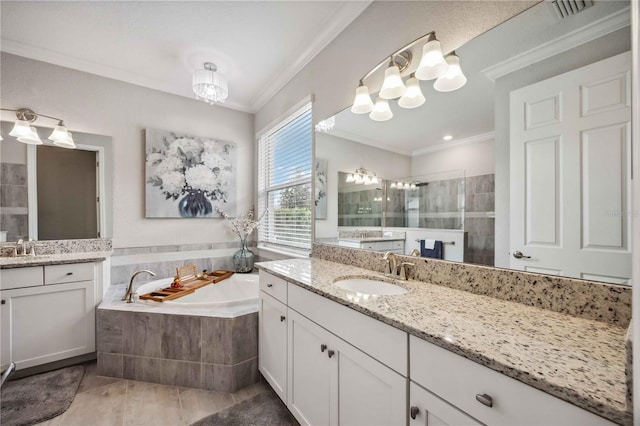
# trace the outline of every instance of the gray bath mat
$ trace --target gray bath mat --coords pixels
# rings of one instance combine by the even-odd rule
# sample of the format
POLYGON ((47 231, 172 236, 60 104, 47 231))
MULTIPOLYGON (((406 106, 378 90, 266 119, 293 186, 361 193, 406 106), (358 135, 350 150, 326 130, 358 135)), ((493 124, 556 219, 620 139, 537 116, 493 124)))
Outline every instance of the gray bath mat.
POLYGON ((74 366, 7 382, 1 388, 0 403, 0 423, 4 426, 14 426, 31 425, 45 421, 55 417, 67 410, 74 398, 84 374, 84 366, 74 366))
POLYGON ((255 425, 276 426, 296 426, 299 424, 290 413, 287 408, 273 391, 267 391, 253 397, 217 413, 202 419, 192 424, 191 426, 251 426, 255 425))

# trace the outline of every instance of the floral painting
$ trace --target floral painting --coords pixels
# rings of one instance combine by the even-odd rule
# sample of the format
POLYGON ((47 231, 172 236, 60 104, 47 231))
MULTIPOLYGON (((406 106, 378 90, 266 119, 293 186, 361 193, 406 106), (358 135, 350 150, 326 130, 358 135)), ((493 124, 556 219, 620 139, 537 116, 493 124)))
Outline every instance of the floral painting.
POLYGON ((317 219, 326 219, 327 215, 327 196, 326 192, 327 186, 327 171, 328 163, 327 159, 316 159, 315 178, 315 206, 316 210, 315 217, 317 219))
POLYGON ((194 136, 156 129, 146 129, 146 218, 165 218, 220 217, 213 214, 216 208, 222 209, 232 216, 236 215, 236 147, 234 143, 221 141, 211 138, 194 136))

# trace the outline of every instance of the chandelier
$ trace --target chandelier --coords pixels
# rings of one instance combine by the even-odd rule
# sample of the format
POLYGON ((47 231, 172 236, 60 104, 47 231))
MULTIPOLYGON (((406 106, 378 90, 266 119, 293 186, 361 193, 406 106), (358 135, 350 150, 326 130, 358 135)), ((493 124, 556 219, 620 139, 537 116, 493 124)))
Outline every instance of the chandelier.
POLYGON ((316 124, 315 129, 317 132, 328 133, 334 129, 335 125, 335 116, 333 116, 323 120, 316 124))
POLYGON ((204 69, 196 70, 193 75, 192 83, 192 87, 197 99, 207 102, 211 105, 217 102, 223 103, 228 97, 228 88, 226 78, 217 71, 217 67, 214 63, 206 62, 204 64, 204 69))
POLYGON ((30 109, 26 108, 17 109, 0 108, 1 110, 15 112, 17 120, 14 122, 14 126, 8 135, 15 137, 20 142, 32 145, 42 145, 43 143, 38 134, 37 130, 32 124, 41 116, 58 122, 48 139, 58 146, 70 149, 75 149, 76 147, 71 134, 68 130, 63 120, 55 117, 37 113, 30 109))
POLYGON ((416 108, 424 104, 425 99, 420 86, 420 80, 435 80, 434 89, 441 92, 448 92, 456 90, 465 85, 467 80, 462 71, 459 58, 454 51, 444 57, 441 50, 440 44, 433 31, 418 38, 392 54, 376 66, 361 78, 357 87, 351 111, 357 114, 363 114, 368 113, 370 118, 375 121, 387 121, 394 116, 389 104, 390 100, 397 99, 400 107, 408 109, 416 108), (369 90, 364 81, 381 68, 387 63, 384 80, 375 103, 371 99, 369 90), (411 64, 414 55, 409 49, 425 39, 427 40, 422 49, 422 56, 416 71, 410 74, 405 83, 400 75, 407 70, 411 64))

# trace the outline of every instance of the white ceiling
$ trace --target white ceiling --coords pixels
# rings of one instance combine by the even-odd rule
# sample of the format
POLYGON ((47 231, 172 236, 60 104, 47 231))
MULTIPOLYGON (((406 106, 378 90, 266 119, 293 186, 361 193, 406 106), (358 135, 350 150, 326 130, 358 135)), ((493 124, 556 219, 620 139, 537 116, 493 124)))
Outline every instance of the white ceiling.
POLYGON ((228 80, 230 96, 224 106, 254 113, 369 5, 371 1, 288 1, 278 2, 246 1, 113 1, 2 1, 0 5, 1 21, 1 50, 10 53, 192 98, 191 79, 194 70, 202 67, 205 61, 214 62, 228 80))
POLYGON ((538 4, 489 31, 468 42, 456 50, 460 58, 462 68, 468 80, 464 87, 454 92, 443 93, 433 90, 433 81, 422 81, 421 87, 426 98, 425 104, 418 108, 409 110, 400 108, 395 100, 390 102, 394 116, 390 121, 376 122, 369 119, 367 114, 353 114, 347 109, 336 115, 336 126, 333 135, 406 155, 418 155, 431 149, 444 147, 458 142, 486 140, 494 130, 494 84, 483 71, 487 68, 569 33, 586 24, 616 13, 630 6, 628 1, 596 1, 594 6, 562 21, 558 21, 544 2, 538 4), (450 142, 444 142, 442 138, 449 133, 454 139, 450 142))

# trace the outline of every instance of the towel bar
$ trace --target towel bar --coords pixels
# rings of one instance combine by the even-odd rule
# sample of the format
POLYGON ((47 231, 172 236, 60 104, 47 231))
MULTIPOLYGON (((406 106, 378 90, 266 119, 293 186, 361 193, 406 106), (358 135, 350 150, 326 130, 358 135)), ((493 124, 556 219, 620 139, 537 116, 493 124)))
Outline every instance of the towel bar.
MULTIPOLYGON (((455 245, 455 241, 443 241, 443 244, 448 245, 455 245)), ((416 239, 415 241, 419 243, 421 242, 421 239, 416 239)))

